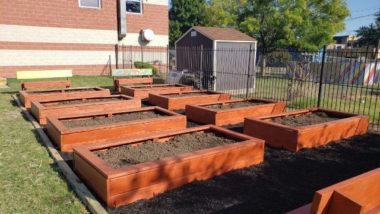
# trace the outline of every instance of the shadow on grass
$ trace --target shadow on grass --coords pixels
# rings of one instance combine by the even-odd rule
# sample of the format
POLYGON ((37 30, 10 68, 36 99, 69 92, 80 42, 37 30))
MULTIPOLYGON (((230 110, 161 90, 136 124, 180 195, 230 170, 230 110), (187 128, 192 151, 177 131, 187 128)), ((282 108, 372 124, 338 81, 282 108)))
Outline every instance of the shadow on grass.
POLYGON ((18 106, 17 102, 13 99, 10 99, 9 102, 11 105, 11 106, 15 107, 19 107, 18 106))
MULTIPOLYGON (((38 129, 34 128, 31 130, 39 144, 44 147, 45 147, 46 150, 46 147, 38 132, 38 129)), ((46 133, 44 128, 38 128, 40 129, 44 132, 46 133)), ((23 115, 25 114, 22 114, 25 120, 27 120, 27 118, 23 115)))
POLYGON ((1 92, 0 93, 0 94, 11 95, 17 94, 19 92, 17 91, 3 91, 1 92))
MULTIPOLYGON (((67 180, 64 174, 67 173, 63 171, 58 164, 58 162, 53 162, 55 163, 50 164, 51 169, 58 174, 58 175, 65 185, 65 186, 67 189, 67 191, 79 197, 75 191, 74 191, 72 186, 71 185, 67 180)), ((89 200, 95 200, 99 201, 101 205, 105 208, 107 207, 104 203, 100 202, 102 201, 94 195, 93 196, 87 195, 85 195, 89 198, 92 198, 89 200)), ((68 160, 64 162, 74 171, 73 167, 73 162, 72 160, 68 160)), ((63 201, 58 199, 64 196, 56 195, 55 199, 51 199, 53 200, 57 200, 57 204, 58 203, 63 201)), ((80 183, 83 183, 79 180, 76 180, 80 183)), ((78 176, 77 173, 76 175, 78 176)))
POLYGON ((301 150, 297 153, 266 147, 264 163, 256 167, 251 167, 231 172, 206 181, 196 182, 158 196, 150 200, 143 200, 130 205, 111 210, 111 213, 155 213, 159 212, 174 213, 179 211, 183 213, 283 213, 311 202, 314 192, 325 187, 376 168, 380 166, 380 133, 370 133, 365 135, 339 141, 314 149, 301 150))
MULTIPOLYGON (((78 196, 71 185, 67 180, 65 174, 69 173, 68 172, 61 169, 59 165, 60 163, 64 161, 56 161, 52 163, 51 162, 50 166, 53 171, 57 173, 62 181, 64 181, 66 187, 68 191, 78 196)), ((33 129, 32 131, 36 138, 39 144, 47 150, 47 148, 41 138, 37 130, 41 130, 48 136, 45 128, 39 128, 37 129, 33 129)), ((67 159, 63 162, 66 163, 73 172, 78 176, 74 171, 74 167, 73 160, 71 159, 67 159)), ((95 196, 92 197, 89 195, 86 196, 92 198, 92 200, 96 200, 100 202, 101 202, 101 200, 95 196)), ((59 152, 59 148, 51 141, 53 147, 59 152)), ((65 155, 67 158, 67 154, 63 154, 60 152, 62 157, 65 159, 65 155)), ((57 196, 57 201, 58 203, 60 197, 63 197, 58 195, 57 196)), ((102 203, 101 203, 103 207, 106 207, 106 205, 102 203)), ((83 182, 79 180, 75 180, 81 183, 83 182)), ((50 152, 48 156, 51 156, 50 152)), ((82 194, 84 194, 83 191, 82 194)))

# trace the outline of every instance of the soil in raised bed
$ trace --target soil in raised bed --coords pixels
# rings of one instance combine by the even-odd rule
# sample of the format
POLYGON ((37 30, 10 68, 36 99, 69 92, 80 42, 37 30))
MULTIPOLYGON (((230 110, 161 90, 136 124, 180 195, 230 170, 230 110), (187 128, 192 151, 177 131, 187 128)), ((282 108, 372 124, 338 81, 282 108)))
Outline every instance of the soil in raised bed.
POLYGON ((26 93, 33 94, 43 94, 60 93, 67 93, 80 92, 97 91, 97 89, 93 88, 88 88, 84 89, 69 89, 59 90, 43 91, 29 91, 26 93))
POLYGON ((58 105, 69 105, 78 104, 91 103, 106 102, 113 101, 117 101, 124 100, 120 97, 112 97, 110 98, 103 98, 89 99, 91 98, 86 99, 82 99, 68 100, 54 102, 50 102, 42 103, 47 106, 58 105))
POLYGON ((237 141, 221 134, 212 132, 195 132, 187 134, 183 134, 175 136, 164 143, 157 142, 152 140, 146 141, 138 145, 125 145, 112 148, 105 151, 95 151, 94 153, 113 167, 118 168, 123 166, 136 164, 150 161, 159 160, 163 158, 177 155, 185 153, 218 146, 234 143, 237 141))
POLYGON ((196 93, 192 92, 194 93, 189 92, 191 93, 183 93, 169 94, 165 94, 162 96, 171 97, 180 97, 195 96, 201 96, 213 94, 211 93, 204 92, 196 93))
POLYGON ((262 164, 226 173, 205 181, 198 181, 167 192, 148 200, 142 200, 132 204, 115 209, 110 209, 109 213, 113 214, 120 213, 181 213, 185 214, 204 213, 258 213, 263 214, 284 213, 311 202, 315 191, 376 168, 380 166, 380 133, 368 133, 368 134, 338 141, 315 149, 302 150, 296 153, 285 150, 274 149, 269 147, 265 148, 265 160, 262 164))
POLYGON ((126 113, 120 114, 116 114, 112 115, 112 117, 101 116, 97 116, 89 118, 82 119, 82 118, 77 119, 73 119, 61 120, 64 125, 68 128, 86 127, 91 126, 102 125, 121 122, 122 122, 145 119, 150 119, 167 116, 169 115, 156 111, 152 110, 150 111, 145 111, 126 113))
POLYGON ((267 104, 267 102, 255 101, 244 101, 240 102, 235 102, 220 104, 208 105, 204 107, 206 107, 211 109, 220 110, 231 109, 235 108, 239 108, 253 106, 258 105, 267 104))
POLYGON ((132 88, 139 89, 144 89, 159 88, 169 88, 180 87, 182 86, 168 85, 137 85, 133 86, 129 86, 132 88))
POLYGON ((295 127, 317 124, 328 122, 340 119, 342 119, 342 118, 331 116, 324 112, 314 112, 312 113, 302 114, 296 115, 292 115, 283 117, 279 117, 271 119, 272 121, 273 122, 278 123, 284 125, 295 127))

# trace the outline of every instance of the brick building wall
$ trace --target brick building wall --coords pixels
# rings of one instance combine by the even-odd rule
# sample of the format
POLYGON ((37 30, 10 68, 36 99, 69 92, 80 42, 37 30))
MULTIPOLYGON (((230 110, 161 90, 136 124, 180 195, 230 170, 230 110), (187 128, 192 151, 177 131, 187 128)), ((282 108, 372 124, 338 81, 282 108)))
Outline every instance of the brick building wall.
POLYGON ((22 0, 0 0, 0 77, 14 77, 17 70, 71 69, 78 75, 98 75, 108 73, 110 66, 115 68, 115 45, 141 46, 140 30, 150 28, 156 33, 154 41, 143 45, 152 46, 159 46, 165 49, 168 43, 168 8, 167 1, 159 0, 142 0, 143 9, 141 14, 127 14, 127 36, 119 42, 118 35, 117 4, 116 0, 102 0, 100 9, 79 7, 78 0, 34 0, 30 1, 22 0))

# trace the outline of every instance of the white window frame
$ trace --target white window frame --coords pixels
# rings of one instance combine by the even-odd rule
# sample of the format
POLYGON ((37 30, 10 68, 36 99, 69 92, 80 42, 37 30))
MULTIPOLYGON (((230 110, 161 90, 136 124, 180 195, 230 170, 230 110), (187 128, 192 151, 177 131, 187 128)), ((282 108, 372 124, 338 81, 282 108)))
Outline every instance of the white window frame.
POLYGON ((81 8, 96 9, 101 9, 102 7, 102 0, 98 0, 99 2, 99 7, 84 6, 81 5, 81 0, 78 0, 78 6, 81 8))
MULTIPOLYGON (((127 11, 127 7, 126 9, 126 13, 128 14, 137 15, 142 15, 143 13, 143 0, 140 0, 140 12, 139 13, 135 12, 131 12, 127 11)), ((128 0, 126 0, 125 2, 126 4, 128 0)))

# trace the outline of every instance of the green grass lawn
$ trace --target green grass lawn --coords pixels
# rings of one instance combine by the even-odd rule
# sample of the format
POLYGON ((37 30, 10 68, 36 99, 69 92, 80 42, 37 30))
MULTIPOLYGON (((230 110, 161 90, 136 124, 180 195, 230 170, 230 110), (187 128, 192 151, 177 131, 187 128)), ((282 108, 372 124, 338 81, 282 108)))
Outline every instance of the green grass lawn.
MULTIPOLYGON (((11 95, 17 93, 20 89, 20 82, 15 79, 8 79, 8 89, 0 89, 0 189, 0 213, 87 213, 87 210, 77 197, 63 177, 60 173, 59 169, 53 161, 33 130, 31 123, 24 119, 19 109, 12 101, 11 95)), ((112 89, 113 81, 111 77, 103 76, 75 76, 71 79, 73 87, 95 86, 99 86, 112 89)), ((154 83, 162 83, 162 80, 157 78, 154 83)))
MULTIPOLYGON (((0 89, 0 190, 0 213, 86 213, 87 211, 75 194, 70 188, 65 180, 60 174, 59 169, 50 157, 47 151, 41 144, 36 135, 30 122, 26 121, 20 113, 19 108, 14 105, 12 101, 11 95, 17 92, 20 88, 20 83, 14 79, 9 79, 9 89, 0 89)), ((73 86, 112 86, 112 79, 108 77, 72 77, 73 86)))

